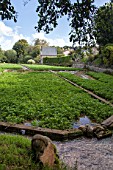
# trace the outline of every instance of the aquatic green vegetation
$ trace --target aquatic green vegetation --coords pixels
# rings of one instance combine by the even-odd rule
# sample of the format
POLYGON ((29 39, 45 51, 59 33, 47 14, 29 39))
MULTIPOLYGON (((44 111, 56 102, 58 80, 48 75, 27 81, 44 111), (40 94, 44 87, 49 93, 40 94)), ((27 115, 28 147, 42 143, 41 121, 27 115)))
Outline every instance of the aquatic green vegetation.
POLYGON ((101 73, 95 74, 97 73, 93 73, 91 74, 90 72, 90 75, 93 75, 93 77, 98 77, 98 81, 97 79, 94 80, 90 79, 86 79, 79 77, 75 75, 73 75, 69 73, 58 73, 62 76, 63 76, 68 79, 85 88, 86 89, 87 89, 104 98, 112 103, 113 103, 113 94, 112 96, 113 92, 113 76, 107 75, 101 73))
POLYGON ((26 72, 22 73, 16 72, 9 72, 7 73, 3 73, 0 77, 0 95, 1 99, 0 102, 0 121, 3 121, 15 123, 32 122, 33 126, 36 124, 36 120, 38 121, 37 125, 41 127, 47 128, 60 129, 67 129, 72 128, 73 123, 78 119, 81 114, 85 114, 90 118, 99 122, 103 120, 113 114, 113 108, 107 105, 100 102, 96 99, 93 98, 82 90, 78 88, 73 86, 52 73, 46 72, 26 72))
POLYGON ((25 66, 33 70, 41 71, 45 71, 49 70, 58 71, 62 70, 66 71, 65 70, 69 71, 73 71, 80 70, 82 69, 69 67, 57 66, 43 65, 39 65, 33 64, 35 65, 31 64, 25 64, 22 66, 25 66))

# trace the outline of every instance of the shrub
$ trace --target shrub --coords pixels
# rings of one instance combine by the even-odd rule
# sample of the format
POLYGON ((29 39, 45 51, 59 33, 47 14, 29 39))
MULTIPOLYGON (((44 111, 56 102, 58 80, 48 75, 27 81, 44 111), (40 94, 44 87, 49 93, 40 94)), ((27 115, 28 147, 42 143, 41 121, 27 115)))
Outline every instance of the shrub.
POLYGON ((69 56, 65 56, 67 57, 59 57, 49 58, 47 57, 43 59, 43 62, 44 64, 55 65, 67 66, 72 65, 72 60, 70 59, 73 59, 69 56))
POLYGON ((29 64, 35 64, 35 61, 32 59, 30 59, 26 62, 29 64))

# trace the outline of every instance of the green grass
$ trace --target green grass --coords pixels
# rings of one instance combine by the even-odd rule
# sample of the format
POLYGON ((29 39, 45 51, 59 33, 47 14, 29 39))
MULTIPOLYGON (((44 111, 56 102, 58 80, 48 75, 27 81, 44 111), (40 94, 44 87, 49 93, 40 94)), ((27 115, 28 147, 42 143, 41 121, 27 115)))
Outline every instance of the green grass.
POLYGON ((76 70, 74 71, 78 70, 82 70, 78 68, 67 67, 57 66, 43 65, 37 65, 29 64, 25 64, 23 65, 33 70, 42 71, 52 70, 55 71, 65 70, 69 71, 67 70, 72 71, 73 71, 76 70))
MULTIPOLYGON (((31 145, 31 140, 26 138, 19 135, 14 135, 14 136, 6 134, 1 134, 0 137, 0 170, 34 170, 53 170, 53 169, 46 167, 41 167, 41 169, 40 169, 38 164, 37 164, 32 160, 32 156, 31 145)), ((70 169, 65 167, 67 166, 63 165, 59 168, 54 168, 54 170, 68 170, 70 169)))
POLYGON ((12 170, 25 170, 23 169, 32 170, 36 170, 37 168, 37 167, 33 161, 32 162, 31 146, 30 147, 31 143, 30 140, 27 139, 27 138, 20 136, 1 135, 0 136, 0 170, 7 170, 5 169, 12 170))
POLYGON ((15 72, 9 73, 3 73, 0 77, 0 94, 1 98, 0 103, 0 121, 5 121, 15 123, 21 123, 27 121, 33 122, 32 124, 38 124, 38 126, 46 128, 61 129, 67 129, 72 128, 72 124, 77 120, 80 114, 84 114, 97 121, 100 122, 106 118, 113 114, 113 108, 94 99, 89 95, 82 90, 78 88, 71 85, 55 75, 51 73, 47 72, 39 72, 19 73, 15 72))
POLYGON ((18 69, 22 69, 22 66, 18 64, 14 64, 4 63, 0 63, 0 71, 2 71, 6 69, 12 69, 13 70, 18 69))

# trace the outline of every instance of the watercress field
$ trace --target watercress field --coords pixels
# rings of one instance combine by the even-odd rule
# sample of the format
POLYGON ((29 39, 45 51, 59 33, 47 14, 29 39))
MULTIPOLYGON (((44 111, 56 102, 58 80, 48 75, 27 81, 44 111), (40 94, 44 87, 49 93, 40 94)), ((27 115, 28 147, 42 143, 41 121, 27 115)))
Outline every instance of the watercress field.
POLYGON ((58 73, 62 76, 72 81, 73 82, 74 82, 83 87, 86 89, 90 90, 101 97, 102 97, 106 99, 112 103, 113 103, 113 77, 112 75, 108 75, 104 73, 99 73, 91 72, 86 73, 95 78, 94 80, 90 79, 84 79, 75 75, 73 75, 69 73, 58 73))
POLYGON ((113 114, 113 108, 108 105, 104 104, 93 98, 82 90, 78 88, 73 86, 67 82, 63 80, 56 75, 52 73, 48 72, 22 72, 24 73, 16 72, 3 72, 0 76, 0 121, 5 121, 15 123, 21 123, 30 121, 31 123, 37 122, 37 126, 58 129, 67 129, 72 128, 73 123, 76 121, 80 114, 84 114, 93 120, 100 122, 106 118, 113 114))
POLYGON ((15 70, 22 69, 22 66, 18 64, 11 64, 7 63, 9 64, 5 63, 0 63, 0 71, 2 71, 6 69, 11 69, 15 70))

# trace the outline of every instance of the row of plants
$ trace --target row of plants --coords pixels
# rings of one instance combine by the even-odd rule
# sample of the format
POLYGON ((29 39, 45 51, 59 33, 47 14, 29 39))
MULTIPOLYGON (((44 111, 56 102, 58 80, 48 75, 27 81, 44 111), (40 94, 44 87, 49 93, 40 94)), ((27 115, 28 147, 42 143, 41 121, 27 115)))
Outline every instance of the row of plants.
MULTIPOLYGON (((102 78, 102 73, 97 73, 98 76, 99 74, 101 78, 99 80, 85 79, 77 76, 75 75, 70 74, 72 73, 68 73, 64 72, 66 73, 60 73, 58 74, 72 81, 73 82, 74 82, 83 87, 86 89, 90 90, 101 97, 102 97, 111 102, 112 104, 113 102, 113 96, 110 94, 113 94, 113 75, 112 77, 111 75, 109 80, 109 76, 110 75, 106 75, 106 76, 102 78), (107 81, 106 77, 108 76, 109 81, 108 79, 107 81)), ((95 74, 96 75, 94 72, 93 75, 95 74)), ((90 75, 92 75, 91 73, 90 75)))
POLYGON ((23 65, 33 70, 41 71, 45 71, 49 70, 58 71, 62 70, 63 71, 67 70, 68 71, 73 71, 80 70, 82 69, 69 67, 57 66, 45 65, 41 65, 29 64, 25 64, 23 65))
POLYGON ((108 74, 95 72, 89 72, 91 71, 87 72, 87 74, 100 81, 106 83, 113 84, 113 76, 108 74))
POLYGON ((14 69, 12 70, 18 69, 22 69, 22 66, 18 64, 14 64, 4 63, 0 63, 0 71, 2 71, 6 69, 14 69))
POLYGON ((37 125, 41 127, 47 128, 60 129, 67 129, 72 128, 74 122, 78 119, 81 114, 85 114, 86 115, 93 120, 100 122, 113 114, 113 108, 105 104, 104 104, 93 98, 82 90, 78 88, 73 86, 67 82, 58 77, 54 74, 47 72, 30 72, 26 73, 12 72, 1 74, 0 79, 0 94, 1 98, 0 103, 0 121, 12 122, 13 123, 34 122, 38 121, 37 125))

